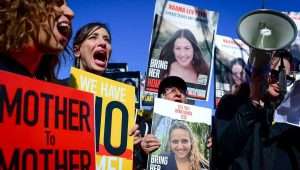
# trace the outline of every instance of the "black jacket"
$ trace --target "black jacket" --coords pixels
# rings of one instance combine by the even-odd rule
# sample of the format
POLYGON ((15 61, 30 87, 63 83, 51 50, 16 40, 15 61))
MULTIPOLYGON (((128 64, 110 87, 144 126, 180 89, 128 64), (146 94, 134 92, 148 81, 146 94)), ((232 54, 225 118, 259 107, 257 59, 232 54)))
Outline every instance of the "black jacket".
POLYGON ((216 129, 214 134, 215 142, 214 140, 215 148, 212 162, 214 165, 214 169, 224 170, 228 169, 233 170, 300 170, 300 140, 294 136, 299 136, 300 129, 286 124, 278 124, 272 125, 273 114, 275 106, 271 103, 266 103, 264 108, 257 108, 249 101, 243 102, 235 96, 231 95, 222 97, 216 112, 216 129))

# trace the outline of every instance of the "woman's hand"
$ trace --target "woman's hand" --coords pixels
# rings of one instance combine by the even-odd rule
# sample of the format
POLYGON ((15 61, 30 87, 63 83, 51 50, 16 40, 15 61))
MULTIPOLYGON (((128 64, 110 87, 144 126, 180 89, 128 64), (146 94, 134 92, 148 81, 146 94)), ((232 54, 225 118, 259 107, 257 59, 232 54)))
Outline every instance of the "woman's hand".
POLYGON ((159 142, 158 138, 151 134, 148 134, 146 135, 142 138, 141 145, 142 150, 147 154, 151 153, 152 152, 160 147, 160 140, 159 142))
POLYGON ((134 138, 134 145, 135 145, 141 142, 142 138, 140 132, 141 131, 137 129, 140 127, 136 124, 135 125, 131 130, 130 128, 129 135, 129 136, 133 136, 134 138))

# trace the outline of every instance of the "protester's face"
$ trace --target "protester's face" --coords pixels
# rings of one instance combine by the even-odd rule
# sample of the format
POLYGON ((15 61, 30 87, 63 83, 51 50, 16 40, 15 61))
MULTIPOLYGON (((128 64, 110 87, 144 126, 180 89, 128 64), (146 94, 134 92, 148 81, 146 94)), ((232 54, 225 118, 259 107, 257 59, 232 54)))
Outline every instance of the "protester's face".
MULTIPOLYGON (((268 90, 267 90, 269 94, 273 97, 275 97, 279 96, 280 92, 280 88, 278 78, 278 74, 276 75, 274 74, 273 76, 271 73, 273 72, 271 71, 271 72, 269 76, 269 85, 268 90)), ((280 58, 276 57, 274 57, 271 62, 271 70, 272 70, 279 70, 280 62, 280 58)), ((287 75, 291 73, 290 72, 291 70, 289 61, 287 59, 283 59, 284 64, 286 73, 287 75)))
POLYGON ((182 103, 185 103, 186 99, 186 95, 184 91, 181 90, 176 87, 170 87, 165 89, 165 93, 163 94, 163 98, 169 100, 182 103))
POLYGON ((185 38, 181 37, 177 39, 176 39, 174 43, 174 49, 173 49, 176 61, 178 62, 178 64, 184 67, 192 66, 191 65, 193 59, 194 51, 194 50, 192 45, 190 41, 185 38))
POLYGON ((232 78, 234 82, 235 85, 240 85, 244 80, 243 68, 242 66, 238 64, 234 64, 232 67, 232 78))
POLYGON ((67 44, 71 36, 72 30, 71 22, 74 15, 73 11, 70 8, 65 1, 62 1, 62 3, 57 3, 55 7, 54 7, 56 11, 57 11, 59 15, 55 17, 53 21, 43 23, 49 27, 50 33, 45 33, 48 32, 44 29, 46 28, 41 28, 39 32, 37 45, 42 52, 50 54, 54 54, 58 55, 61 51, 63 51, 67 44))
POLYGON ((85 39, 79 47, 76 47, 75 51, 75 55, 76 57, 80 57, 80 68, 94 73, 101 74, 104 72, 107 67, 108 62, 111 54, 112 49, 110 36, 107 30, 103 28, 96 27, 95 29, 91 31, 90 35, 85 39))
POLYGON ((191 141, 189 135, 189 134, 186 130, 178 128, 173 130, 170 135, 170 147, 171 151, 175 153, 175 157, 178 158, 187 158, 188 154, 190 153, 191 147, 191 141))

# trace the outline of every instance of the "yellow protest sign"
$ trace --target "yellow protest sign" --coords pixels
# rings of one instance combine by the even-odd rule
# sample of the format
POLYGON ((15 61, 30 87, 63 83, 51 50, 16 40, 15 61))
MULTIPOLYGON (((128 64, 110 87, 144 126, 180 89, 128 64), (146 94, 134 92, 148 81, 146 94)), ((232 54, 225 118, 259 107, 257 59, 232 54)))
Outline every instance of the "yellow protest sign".
POLYGON ((129 129, 134 126, 135 102, 135 88, 132 86, 103 77, 78 69, 72 67, 71 71, 72 81, 72 86, 81 90, 91 92, 95 95, 95 126, 96 148, 96 168, 102 170, 114 169, 118 170, 123 169, 132 169, 133 147, 133 137, 129 136, 128 133, 129 129))

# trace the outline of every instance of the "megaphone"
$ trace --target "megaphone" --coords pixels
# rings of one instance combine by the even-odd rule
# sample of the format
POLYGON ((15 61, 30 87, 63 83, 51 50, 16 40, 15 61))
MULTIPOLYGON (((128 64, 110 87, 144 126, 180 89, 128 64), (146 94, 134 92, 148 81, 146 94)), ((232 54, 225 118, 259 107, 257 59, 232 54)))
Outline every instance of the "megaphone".
MULTIPOLYGON (((249 68, 253 74, 253 72, 266 76, 270 69, 270 62, 272 55, 273 51, 279 50, 284 48, 291 44, 295 39, 297 35, 297 28, 295 23, 290 17, 283 13, 272 10, 266 9, 258 9, 247 14, 240 19, 237 32, 240 39, 246 44, 250 47, 250 55, 248 61, 249 68)), ((286 89, 284 79, 280 83, 284 89, 286 89)), ((283 69, 280 77, 285 77, 285 73, 283 69)))
POLYGON ((283 13, 272 10, 264 9, 260 9, 255 11, 251 12, 243 17, 241 19, 238 26, 238 34, 241 40, 251 47, 255 49, 269 51, 273 51, 284 48, 290 44, 294 41, 297 35, 297 28, 295 23, 290 17, 283 13))
POLYGON ((240 19, 237 32, 241 40, 251 48, 250 56, 248 61, 251 66, 259 70, 267 68, 264 68, 270 64, 268 64, 270 60, 272 52, 286 47, 292 43, 295 39, 297 35, 297 28, 295 23, 290 17, 283 13, 272 10, 266 9, 258 9, 247 14, 240 19))

